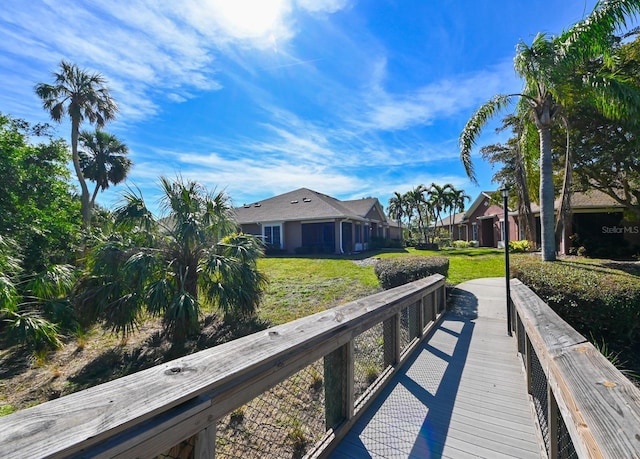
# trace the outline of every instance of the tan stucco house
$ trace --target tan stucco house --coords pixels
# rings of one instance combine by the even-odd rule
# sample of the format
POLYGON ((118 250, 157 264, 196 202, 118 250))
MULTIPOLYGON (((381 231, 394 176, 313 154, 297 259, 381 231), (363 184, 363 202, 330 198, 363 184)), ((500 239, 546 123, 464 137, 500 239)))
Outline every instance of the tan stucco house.
POLYGON ((261 236, 269 247, 279 249, 287 253, 332 253, 343 254, 362 251, 369 248, 372 238, 391 239, 400 239, 401 230, 396 223, 387 220, 382 207, 377 198, 372 197, 354 200, 342 201, 330 196, 305 188, 301 188, 290 192, 235 208, 236 219, 244 233, 261 236))

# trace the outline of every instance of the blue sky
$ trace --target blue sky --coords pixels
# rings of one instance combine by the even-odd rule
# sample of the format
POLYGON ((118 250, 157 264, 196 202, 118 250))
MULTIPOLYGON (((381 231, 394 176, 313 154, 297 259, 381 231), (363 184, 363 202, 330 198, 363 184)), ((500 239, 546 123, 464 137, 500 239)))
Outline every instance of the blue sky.
MULTIPOLYGON (((187 0, 3 0, 0 13, 0 112, 35 122, 49 120, 32 88, 39 82, 52 82, 51 74, 63 58, 104 76, 120 108, 117 120, 105 127, 129 146, 134 164, 127 183, 140 189, 151 206, 156 205, 159 175, 197 180, 211 189, 225 189, 237 206, 303 187, 347 200, 376 195, 385 207, 394 191, 405 192, 419 184, 450 183, 475 198, 480 190, 495 189, 490 166, 475 158, 479 187, 469 181, 459 160, 458 136, 470 114, 494 94, 519 92, 521 85, 514 72, 512 61, 518 41, 530 43, 537 32, 557 34, 589 13, 595 4, 593 0, 187 0)), ((98 202, 112 207, 125 187, 121 185, 99 195, 98 202)), ((480 139, 479 146, 503 140, 489 127, 480 139)), ((57 126, 58 136, 69 139, 68 122, 57 126)))

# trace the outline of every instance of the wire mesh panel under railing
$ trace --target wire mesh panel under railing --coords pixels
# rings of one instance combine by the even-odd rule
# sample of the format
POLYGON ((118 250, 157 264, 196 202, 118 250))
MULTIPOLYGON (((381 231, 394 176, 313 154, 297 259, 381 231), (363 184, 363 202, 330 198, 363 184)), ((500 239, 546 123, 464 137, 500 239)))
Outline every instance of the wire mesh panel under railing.
POLYGON ((322 438, 326 431, 325 422, 323 367, 323 360, 319 360, 298 372, 286 380, 237 409, 219 421, 217 425, 216 458, 294 458, 303 457, 307 450, 322 438))
POLYGON ((384 370, 384 346, 383 323, 380 323, 358 335, 354 340, 354 402, 356 402, 377 379, 384 370))
POLYGON ((436 304, 433 300, 433 293, 432 295, 427 296, 422 303, 424 322, 425 327, 435 320, 436 314, 436 304))
POLYGON ((580 459, 575 449, 575 447, 569 433, 561 413, 559 409, 557 409, 558 429, 557 433, 558 449, 558 459, 580 459))
POLYGON ((526 353, 526 338, 527 340, 525 329, 520 316, 516 314, 516 331, 517 337, 518 351, 521 355, 523 359, 525 359, 526 353))
POLYGON ((535 411, 547 453, 549 453, 550 449, 549 416, 548 418, 548 392, 546 376, 535 351, 532 350, 530 357, 531 365, 530 374, 531 372, 531 387, 530 391, 533 401, 535 411))
POLYGON ((410 336, 409 317, 409 307, 401 309, 400 320, 400 346, 401 352, 405 350, 411 340, 410 336))
POLYGON ((439 289, 434 292, 434 295, 436 299, 437 309, 438 313, 441 313, 445 311, 446 307, 446 290, 444 289, 439 289))

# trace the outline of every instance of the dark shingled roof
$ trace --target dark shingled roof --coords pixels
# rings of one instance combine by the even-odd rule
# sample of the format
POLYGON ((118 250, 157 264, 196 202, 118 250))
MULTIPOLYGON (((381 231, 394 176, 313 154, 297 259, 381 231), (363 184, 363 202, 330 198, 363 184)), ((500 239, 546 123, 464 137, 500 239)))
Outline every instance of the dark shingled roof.
POLYGON ((358 200, 342 201, 327 195, 305 188, 301 188, 290 192, 260 201, 245 205, 234 209, 238 223, 243 224, 259 222, 280 221, 311 220, 341 218, 362 219, 378 202, 377 198, 367 198, 358 200))
MULTIPOLYGON (((582 192, 574 192, 571 196, 571 205, 572 209, 587 209, 610 208, 619 208, 624 207, 611 197, 603 192, 598 190, 589 190, 582 192)), ((531 208, 533 213, 540 212, 540 206, 532 202, 531 208)), ((554 206, 556 210, 560 207, 560 199, 559 197, 555 199, 554 206)))

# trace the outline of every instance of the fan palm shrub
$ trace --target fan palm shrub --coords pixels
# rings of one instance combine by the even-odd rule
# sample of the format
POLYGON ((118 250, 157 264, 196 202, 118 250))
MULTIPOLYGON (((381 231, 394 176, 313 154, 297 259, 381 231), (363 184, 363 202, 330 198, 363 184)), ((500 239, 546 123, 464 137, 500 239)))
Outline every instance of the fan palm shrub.
POLYGON ((237 233, 229 198, 222 192, 210 192, 197 182, 178 179, 174 182, 162 177, 161 218, 155 218, 140 195, 132 191, 125 193, 123 204, 115 210, 116 234, 97 246, 89 260, 89 273, 80 283, 78 305, 86 321, 104 320, 104 325, 123 336, 135 330, 144 311, 162 317, 165 329, 174 342, 181 342, 199 330, 199 317, 204 301, 219 306, 227 318, 253 316, 255 312, 266 284, 266 277, 257 269, 256 262, 263 253, 262 241, 252 236, 237 233))

